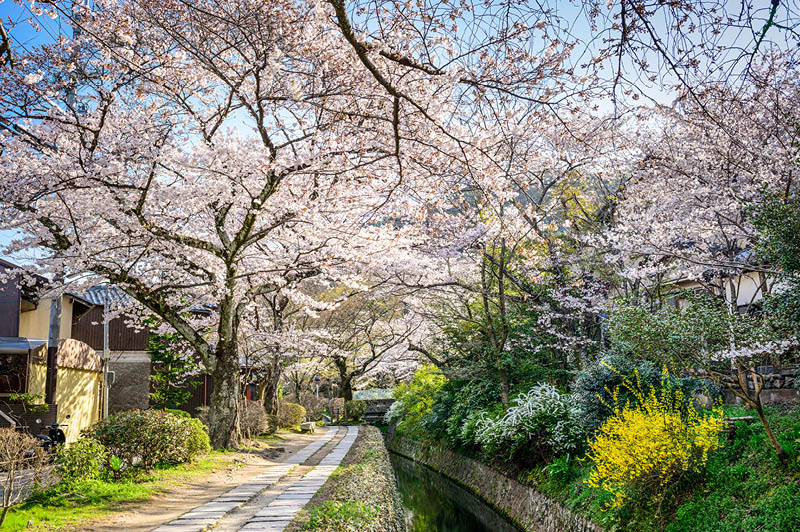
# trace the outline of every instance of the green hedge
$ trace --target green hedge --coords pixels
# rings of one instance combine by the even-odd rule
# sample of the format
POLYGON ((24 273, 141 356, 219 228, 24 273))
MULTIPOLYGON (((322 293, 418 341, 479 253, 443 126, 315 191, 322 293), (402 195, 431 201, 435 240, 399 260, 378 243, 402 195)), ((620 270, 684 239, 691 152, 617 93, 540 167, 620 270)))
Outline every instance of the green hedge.
POLYGON ((356 421, 360 420, 366 412, 366 405, 365 401, 361 400, 354 400, 350 401, 346 401, 344 407, 346 419, 356 421))
POLYGON ((108 452, 108 462, 115 456, 121 463, 121 467, 111 468, 116 470, 151 469, 159 464, 173 465, 190 461, 196 456, 210 451, 209 437, 203 424, 199 420, 182 417, 161 410, 131 410, 118 413, 107 418, 84 430, 81 434, 86 438, 92 438, 100 442, 108 452))
POLYGON ((300 425, 306 419, 306 411, 303 406, 295 403, 281 402, 278 409, 278 424, 280 428, 288 428, 300 425))

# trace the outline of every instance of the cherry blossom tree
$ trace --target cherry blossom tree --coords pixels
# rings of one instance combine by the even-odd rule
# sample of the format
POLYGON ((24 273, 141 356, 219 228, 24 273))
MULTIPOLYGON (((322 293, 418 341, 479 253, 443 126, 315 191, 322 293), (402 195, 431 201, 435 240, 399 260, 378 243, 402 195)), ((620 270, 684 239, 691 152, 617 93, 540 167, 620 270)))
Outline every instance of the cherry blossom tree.
POLYGON ((778 192, 787 197, 797 193, 797 158, 800 153, 797 107, 792 103, 797 97, 798 69, 781 56, 753 67, 752 89, 735 93, 723 86, 708 88, 697 100, 687 97, 677 108, 658 107, 651 138, 642 142, 643 157, 635 175, 621 194, 614 227, 608 242, 622 260, 624 276, 632 280, 662 277, 697 279, 709 285, 709 291, 725 296, 735 312, 741 274, 756 271, 763 296, 771 290, 765 276, 774 272, 772 266, 759 260, 752 252, 758 234, 746 215, 747 209, 768 192, 778 192))
POLYGON ((319 318, 309 321, 306 326, 316 337, 319 343, 319 349, 311 354, 323 360, 337 373, 341 383, 341 393, 345 400, 352 400, 354 387, 360 382, 369 380, 379 373, 397 374, 399 370, 409 374, 414 370, 416 357, 408 354, 406 347, 421 325, 416 316, 408 313, 404 302, 396 296, 379 292, 358 292, 340 301, 335 308, 320 314, 319 318))
POLYGON ((215 387, 210 417, 212 443, 217 447, 236 445, 240 369, 237 336, 244 311, 259 298, 273 298, 275 317, 291 299, 302 305, 307 298, 290 286, 299 278, 337 276, 336 269, 349 258, 385 253, 393 246, 383 235, 402 236, 393 223, 376 223, 387 209, 396 211, 408 202, 398 190, 416 184, 414 173, 398 185, 394 168, 402 158, 393 140, 392 106, 353 65, 344 41, 333 33, 319 7, 290 3, 185 4, 142 1, 117 4, 111 1, 73 16, 83 29, 78 40, 39 50, 24 59, 26 68, 3 79, 2 99, 14 133, 2 138, 2 226, 22 233, 9 251, 38 247, 48 250, 39 265, 41 271, 74 286, 103 281, 114 283, 187 340, 213 376, 215 387), (207 307, 216 325, 212 334, 206 334, 184 318, 186 310, 207 307))

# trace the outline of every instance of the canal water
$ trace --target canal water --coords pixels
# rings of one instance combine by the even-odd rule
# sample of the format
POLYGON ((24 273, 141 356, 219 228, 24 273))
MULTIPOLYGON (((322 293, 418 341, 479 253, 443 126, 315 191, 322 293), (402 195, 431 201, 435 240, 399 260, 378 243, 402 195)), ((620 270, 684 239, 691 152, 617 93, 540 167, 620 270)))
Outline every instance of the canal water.
POLYGON ((409 532, 520 532, 520 530, 467 490, 426 467, 404 457, 391 453, 391 459, 396 475, 401 496, 406 510, 409 532))

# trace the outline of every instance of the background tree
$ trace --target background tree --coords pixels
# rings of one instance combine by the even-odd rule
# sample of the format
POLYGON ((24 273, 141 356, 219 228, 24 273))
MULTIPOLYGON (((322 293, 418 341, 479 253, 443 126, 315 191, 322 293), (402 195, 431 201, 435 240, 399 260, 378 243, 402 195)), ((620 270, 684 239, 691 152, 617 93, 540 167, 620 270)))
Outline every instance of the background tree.
POLYGON ((198 386, 200 382, 192 378, 202 373, 202 367, 194 359, 194 352, 186 343, 181 336, 175 333, 169 333, 157 334, 151 333, 148 342, 148 352, 151 358, 152 368, 150 379, 152 391, 150 395, 151 404, 159 408, 179 408, 189 400, 194 389, 198 386))

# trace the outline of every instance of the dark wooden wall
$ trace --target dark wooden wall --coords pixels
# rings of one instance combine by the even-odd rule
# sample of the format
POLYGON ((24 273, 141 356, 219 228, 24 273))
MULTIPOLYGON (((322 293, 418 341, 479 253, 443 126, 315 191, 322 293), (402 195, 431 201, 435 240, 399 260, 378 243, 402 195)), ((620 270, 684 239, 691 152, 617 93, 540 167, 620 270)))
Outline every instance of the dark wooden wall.
POLYGON ((184 389, 191 392, 192 394, 187 402, 178 408, 187 412, 196 417, 198 407, 209 406, 212 392, 213 392, 213 383, 212 378, 208 375, 200 375, 195 380, 199 384, 193 388, 187 385, 184 389))
MULTIPOLYGON (((123 316, 111 320, 109 324, 109 342, 111 351, 147 351, 149 333, 145 330, 138 330, 127 325, 123 316)), ((103 306, 95 306, 72 324, 72 337, 88 344, 94 349, 103 350, 103 306)))
MULTIPOLYGON (((19 287, 16 279, 12 278, 5 282, 0 282, 0 336, 5 337, 15 337, 19 336, 19 328, 21 297, 19 287)), ((9 268, 0 262, 0 273, 6 273, 9 268)))

